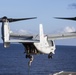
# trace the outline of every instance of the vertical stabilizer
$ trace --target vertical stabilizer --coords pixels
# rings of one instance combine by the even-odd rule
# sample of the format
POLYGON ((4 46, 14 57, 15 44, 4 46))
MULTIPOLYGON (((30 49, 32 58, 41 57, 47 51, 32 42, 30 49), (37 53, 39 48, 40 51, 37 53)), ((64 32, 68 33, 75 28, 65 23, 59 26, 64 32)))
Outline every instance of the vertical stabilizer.
POLYGON ((42 43, 44 38, 43 26, 44 25, 40 24, 40 43, 42 43))

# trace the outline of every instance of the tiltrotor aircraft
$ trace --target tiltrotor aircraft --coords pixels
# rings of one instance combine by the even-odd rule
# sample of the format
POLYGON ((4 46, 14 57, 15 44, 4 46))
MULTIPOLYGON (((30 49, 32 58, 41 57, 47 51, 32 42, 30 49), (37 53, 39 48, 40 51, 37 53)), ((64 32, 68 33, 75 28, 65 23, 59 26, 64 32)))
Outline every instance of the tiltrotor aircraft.
MULTIPOLYGON (((10 46, 10 42, 11 44, 12 42, 15 43, 19 42, 17 43, 22 43, 25 48, 26 58, 29 58, 30 59, 29 64, 30 66, 33 60, 33 55, 36 54, 48 54, 48 58, 52 58, 52 55, 55 54, 55 49, 56 49, 54 40, 63 39, 72 38, 76 38, 76 32, 68 33, 56 34, 52 35, 48 35, 44 34, 43 26, 41 23, 39 26, 39 35, 34 35, 36 36, 32 35, 29 35, 25 34, 27 35, 21 34, 17 34, 12 32, 12 34, 9 26, 10 21, 11 22, 14 22, 24 20, 36 19, 36 17, 26 18, 15 19, 13 18, 8 18, 5 16, 1 18, 0 17, 0 21, 2 24, 1 30, 2 34, 2 38, 4 47, 6 48, 10 46), (16 38, 17 36, 18 38, 19 39, 16 38)), ((76 18, 60 18, 56 17, 56 18, 61 19, 71 19, 69 20, 73 19, 71 20, 76 20, 76 18)))

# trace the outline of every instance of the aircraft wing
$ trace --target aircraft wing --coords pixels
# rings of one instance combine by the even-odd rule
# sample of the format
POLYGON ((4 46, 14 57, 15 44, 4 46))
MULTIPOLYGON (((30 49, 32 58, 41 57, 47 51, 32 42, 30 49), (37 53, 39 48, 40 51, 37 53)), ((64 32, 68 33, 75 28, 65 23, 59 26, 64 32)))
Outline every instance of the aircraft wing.
POLYGON ((18 43, 36 43, 40 41, 38 40, 15 40, 17 39, 13 40, 15 39, 6 41, 7 42, 18 43))
POLYGON ((20 39, 24 38, 22 39, 32 39, 33 37, 34 36, 29 34, 28 36, 28 34, 24 34, 14 33, 10 33, 10 37, 14 39, 16 38, 20 39))
POLYGON ((34 35, 26 34, 22 34, 14 33, 10 33, 10 40, 6 41, 9 42, 11 42, 16 43, 14 42, 23 43, 30 43, 39 42, 39 40, 38 39, 34 39, 33 36, 34 35))
POLYGON ((62 39, 66 39, 70 38, 68 39, 72 38, 76 38, 76 32, 70 32, 72 33, 67 33, 57 34, 51 35, 47 35, 49 41, 50 40, 56 40, 62 39))

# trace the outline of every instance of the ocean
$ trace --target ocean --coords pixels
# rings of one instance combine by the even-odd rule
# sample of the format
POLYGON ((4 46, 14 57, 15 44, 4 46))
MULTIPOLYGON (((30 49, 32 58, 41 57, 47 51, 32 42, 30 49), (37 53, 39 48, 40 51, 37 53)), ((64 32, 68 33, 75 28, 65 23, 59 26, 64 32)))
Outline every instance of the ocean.
POLYGON ((62 71, 69 72, 76 72, 76 46, 61 46, 57 45, 56 47, 57 47, 55 52, 55 56, 54 54, 52 59, 48 59, 48 55, 41 54, 37 55, 34 55, 34 60, 31 66, 29 67, 28 68, 28 63, 29 59, 26 59, 25 56, 24 52, 24 48, 22 44, 11 44, 9 48, 4 48, 2 43, 1 45, 0 43, 0 75, 52 75, 54 73, 62 71))

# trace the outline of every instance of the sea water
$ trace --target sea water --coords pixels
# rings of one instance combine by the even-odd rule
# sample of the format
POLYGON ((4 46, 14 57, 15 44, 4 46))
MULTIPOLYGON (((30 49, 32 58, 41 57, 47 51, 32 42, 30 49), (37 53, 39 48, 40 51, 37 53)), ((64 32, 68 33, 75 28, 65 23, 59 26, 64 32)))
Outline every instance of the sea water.
POLYGON ((34 60, 31 66, 29 67, 28 65, 29 59, 26 59, 25 56, 24 52, 24 48, 22 44, 11 44, 9 48, 3 48, 3 44, 0 44, 0 75, 52 75, 54 73, 62 71, 75 72, 76 72, 76 46, 61 46, 57 45, 56 47, 57 47, 55 52, 55 56, 54 54, 52 59, 48 59, 48 55, 41 54, 37 55, 34 55, 34 60))

